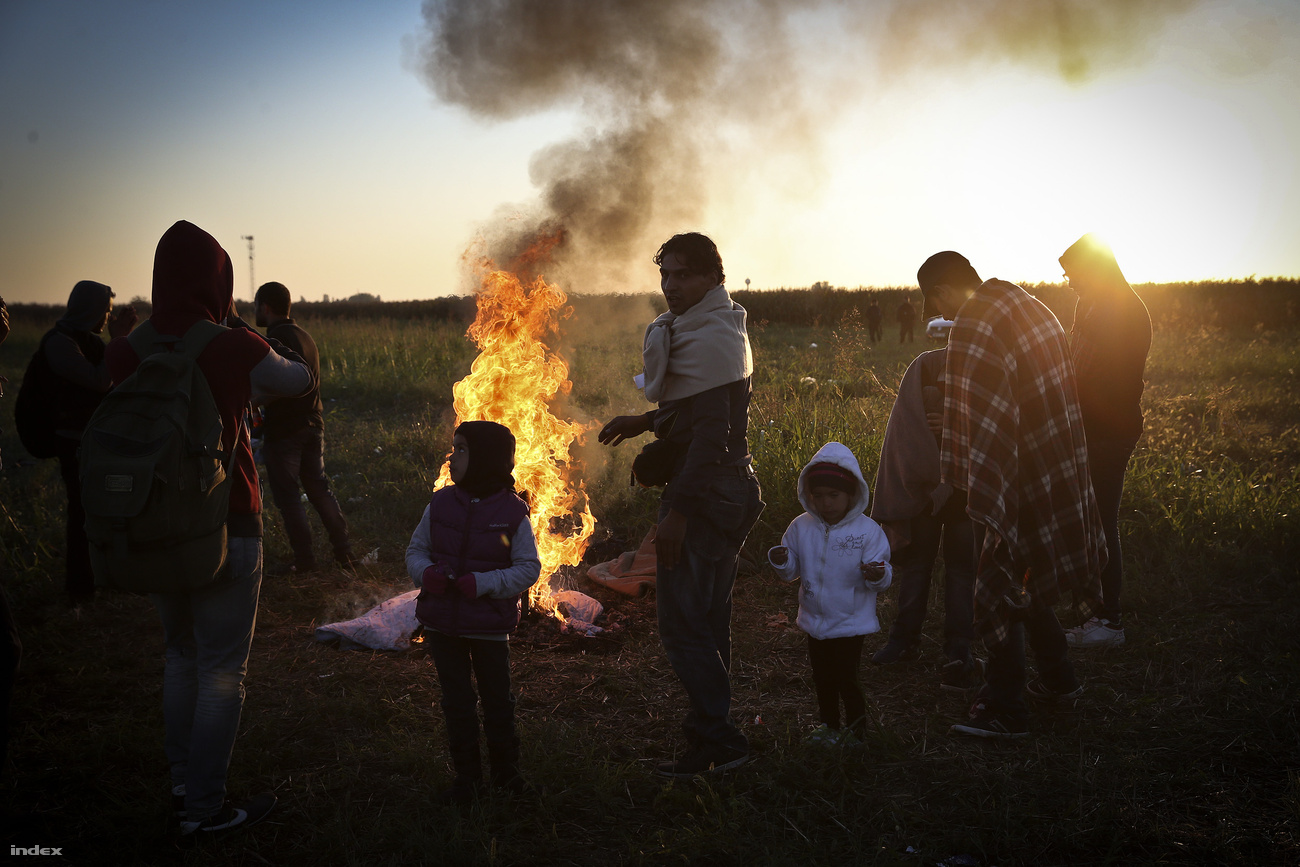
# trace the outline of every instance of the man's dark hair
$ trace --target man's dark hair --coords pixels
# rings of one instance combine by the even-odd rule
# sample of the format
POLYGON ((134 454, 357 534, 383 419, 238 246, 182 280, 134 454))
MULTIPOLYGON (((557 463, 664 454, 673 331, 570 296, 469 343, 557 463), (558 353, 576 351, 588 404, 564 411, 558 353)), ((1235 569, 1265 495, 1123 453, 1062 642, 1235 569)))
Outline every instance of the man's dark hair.
POLYGON ((726 282, 721 256, 715 243, 705 235, 694 232, 676 234, 663 244, 653 258, 655 264, 661 266, 665 256, 671 254, 676 256, 691 270, 700 273, 716 271, 719 284, 726 282))
POLYGON ((291 304, 291 298, 288 288, 278 282, 269 282, 261 285, 256 292, 254 301, 266 304, 267 308, 273 313, 280 316, 288 316, 291 304))
POLYGON ((977 286, 982 282, 978 274, 965 257, 955 251, 943 251, 933 255, 926 260, 917 272, 917 279, 923 295, 928 295, 938 285, 945 284, 958 288, 977 286))

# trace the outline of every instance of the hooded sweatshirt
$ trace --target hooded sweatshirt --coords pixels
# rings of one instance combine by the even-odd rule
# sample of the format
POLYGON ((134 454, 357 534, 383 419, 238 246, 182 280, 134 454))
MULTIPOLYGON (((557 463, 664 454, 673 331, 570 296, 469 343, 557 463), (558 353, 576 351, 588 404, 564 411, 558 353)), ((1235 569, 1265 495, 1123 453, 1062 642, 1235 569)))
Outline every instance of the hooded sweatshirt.
POLYGON ((42 340, 40 352, 51 376, 47 383, 46 399, 54 409, 56 434, 67 439, 79 440, 86 424, 112 383, 104 360, 105 346, 100 336, 93 331, 102 322, 114 296, 110 286, 84 279, 73 287, 64 314, 42 340))
POLYGON ((1105 440, 1137 441, 1143 429, 1143 416, 1140 404, 1144 388, 1144 370, 1153 337, 1152 323, 1147 308, 1128 283, 1108 246, 1087 234, 1063 253, 1059 260, 1079 292, 1070 344, 1079 400, 1087 440, 1092 444, 1105 440))
MULTIPOLYGON (((263 338, 247 327, 233 328, 211 340, 199 357, 198 364, 211 390, 223 423, 222 446, 228 453, 234 449, 233 480, 229 503, 228 534, 237 537, 261 537, 261 493, 244 415, 252 393, 274 396, 297 396, 310 390, 314 381, 309 366, 277 355, 263 338)), ((190 222, 178 221, 164 234, 156 250, 153 277, 151 323, 158 334, 175 338, 159 341, 170 351, 191 326, 201 320, 223 324, 231 307, 234 274, 230 258, 213 237, 190 222)), ((127 337, 114 339, 107 348, 107 360, 114 385, 134 372, 140 360, 127 337)))
POLYGON ((823 446, 802 470, 798 482, 798 497, 806 511, 791 522, 780 543, 789 550, 785 565, 774 564, 769 550, 769 562, 784 581, 801 580, 797 625, 812 637, 820 640, 869 634, 879 631, 876 609, 876 593, 888 587, 892 579, 889 545, 881 526, 865 514, 870 495, 857 460, 851 451, 841 443, 831 442, 823 446), (834 525, 830 525, 813 511, 807 477, 811 466, 829 462, 851 473, 857 483, 856 495, 844 517, 834 525), (861 564, 885 561, 885 576, 876 582, 866 583, 860 570, 861 564))

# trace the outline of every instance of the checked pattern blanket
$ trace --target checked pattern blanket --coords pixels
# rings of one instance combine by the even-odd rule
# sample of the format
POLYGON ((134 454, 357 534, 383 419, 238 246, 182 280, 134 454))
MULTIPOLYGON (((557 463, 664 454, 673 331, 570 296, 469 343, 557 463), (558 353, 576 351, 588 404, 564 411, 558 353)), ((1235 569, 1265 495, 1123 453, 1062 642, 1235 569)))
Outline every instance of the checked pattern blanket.
POLYGON ((1048 308, 1013 283, 989 279, 963 304, 949 338, 943 432, 940 455, 942 481, 968 492, 968 514, 985 529, 975 588, 975 629, 987 643, 1002 643, 1014 614, 1029 607, 1052 606, 1068 591, 1085 618, 1100 608, 1100 572, 1107 556, 1100 516, 1088 474, 1086 443, 1068 343, 1060 324, 1048 308))

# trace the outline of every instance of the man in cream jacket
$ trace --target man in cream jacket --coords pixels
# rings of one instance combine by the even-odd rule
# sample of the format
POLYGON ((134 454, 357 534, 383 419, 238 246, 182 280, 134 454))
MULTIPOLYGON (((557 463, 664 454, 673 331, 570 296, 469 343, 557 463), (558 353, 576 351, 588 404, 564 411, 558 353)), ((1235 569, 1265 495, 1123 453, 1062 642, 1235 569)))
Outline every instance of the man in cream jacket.
POLYGON ((735 767, 749 759, 748 740, 730 720, 730 634, 731 600, 740 549, 764 505, 748 451, 747 430, 753 367, 743 308, 730 299, 718 247, 703 234, 678 234, 664 243, 653 259, 660 269, 661 288, 670 309, 647 327, 643 348, 645 396, 658 407, 641 415, 615 417, 600 432, 599 441, 610 446, 653 430, 667 483, 661 499, 656 537, 656 600, 661 640, 670 662, 689 696, 690 709, 683 724, 689 746, 681 758, 658 765, 659 775, 684 778, 735 767))

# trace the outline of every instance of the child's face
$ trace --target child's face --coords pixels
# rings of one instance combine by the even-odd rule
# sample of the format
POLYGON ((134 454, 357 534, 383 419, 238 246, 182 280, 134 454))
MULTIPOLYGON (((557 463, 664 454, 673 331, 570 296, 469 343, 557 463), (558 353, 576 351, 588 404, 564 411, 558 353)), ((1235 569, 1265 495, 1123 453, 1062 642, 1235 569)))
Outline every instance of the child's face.
POLYGON ((836 524, 846 516, 851 504, 850 495, 840 489, 819 485, 815 485, 809 488, 809 495, 814 512, 830 525, 836 524))
POLYGON ((469 452, 467 440, 461 435, 455 435, 453 439, 453 447, 449 457, 450 473, 453 483, 461 483, 467 471, 469 462, 469 452))

